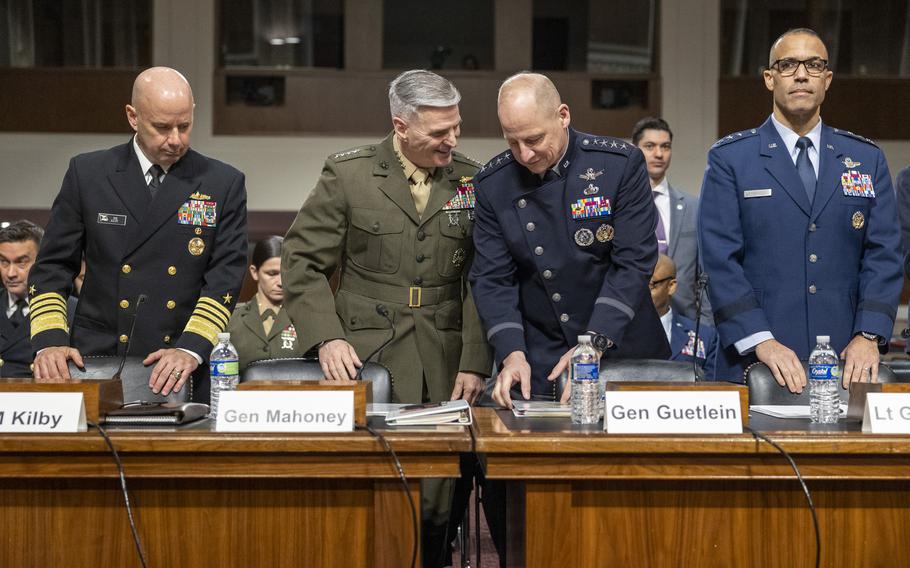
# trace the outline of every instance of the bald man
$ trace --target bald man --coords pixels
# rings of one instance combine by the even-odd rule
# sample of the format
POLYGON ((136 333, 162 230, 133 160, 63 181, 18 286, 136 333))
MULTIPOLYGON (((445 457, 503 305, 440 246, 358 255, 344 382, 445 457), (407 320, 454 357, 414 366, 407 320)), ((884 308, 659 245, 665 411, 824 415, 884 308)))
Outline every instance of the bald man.
POLYGON ((603 358, 669 358, 669 346, 649 293, 648 283, 658 257, 655 209, 642 153, 637 147, 618 139, 582 133, 570 128, 570 112, 552 82, 541 74, 521 73, 506 80, 499 90, 498 115, 509 148, 486 164, 476 178, 475 260, 469 277, 478 311, 500 367, 492 398, 508 408, 513 397, 551 399, 556 395, 553 380, 566 369, 580 334, 590 334, 603 358))
POLYGON ((127 120, 136 134, 124 145, 73 157, 53 206, 46 234, 29 280, 32 344, 38 352, 34 364, 35 378, 68 377, 67 361, 83 366, 84 355, 123 355, 128 347, 130 355, 145 357, 146 365, 154 365, 149 386, 150 395, 180 393, 192 373, 204 384, 207 377, 207 359, 219 333, 226 328, 246 266, 246 194, 243 174, 234 168, 190 150, 194 104, 191 86, 178 71, 157 66, 141 73, 134 82, 131 103, 125 106, 127 120), (79 274, 84 253, 86 266, 85 277, 71 328, 67 321, 66 304, 75 275, 79 274))

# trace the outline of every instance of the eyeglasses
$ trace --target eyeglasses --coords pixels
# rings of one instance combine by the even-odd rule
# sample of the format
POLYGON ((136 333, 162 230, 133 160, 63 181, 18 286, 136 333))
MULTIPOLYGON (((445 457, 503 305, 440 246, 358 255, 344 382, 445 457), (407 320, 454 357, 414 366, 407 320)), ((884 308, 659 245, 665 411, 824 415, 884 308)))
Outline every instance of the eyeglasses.
POLYGON ((770 65, 768 69, 776 68, 781 76, 791 76, 795 74, 801 64, 805 67, 807 74, 814 77, 819 76, 827 69, 828 61, 825 59, 814 57, 806 60, 798 60, 790 58, 786 58, 777 60, 770 65))
POLYGON ((649 288, 652 290, 664 283, 675 279, 675 276, 668 276, 670 277, 663 278, 659 280, 653 280, 649 282, 649 288))

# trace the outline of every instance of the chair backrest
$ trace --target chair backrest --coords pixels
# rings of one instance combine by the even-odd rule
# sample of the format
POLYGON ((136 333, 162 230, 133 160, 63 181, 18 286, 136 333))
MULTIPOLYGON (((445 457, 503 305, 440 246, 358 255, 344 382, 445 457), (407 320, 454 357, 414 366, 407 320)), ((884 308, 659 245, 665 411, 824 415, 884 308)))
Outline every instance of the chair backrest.
MULTIPOLYGON (((192 376, 180 392, 172 392, 166 396, 153 393, 149 386, 149 380, 153 366, 143 366, 141 357, 127 357, 123 370, 120 376, 123 388, 123 399, 124 403, 137 401, 148 402, 186 402, 192 399, 192 376)), ((99 380, 112 378, 119 368, 121 357, 117 356, 83 356, 85 369, 81 370, 70 360, 68 364, 70 375, 73 379, 86 380, 99 380)))
POLYGON ((910 359, 889 359, 885 364, 892 370, 895 376, 895 382, 904 383, 910 383, 910 359))
MULTIPOLYGON (((689 361, 676 361, 657 359, 608 359, 601 361, 599 374, 601 381, 616 382, 650 381, 659 382, 692 382, 703 380, 704 376, 703 370, 699 367, 697 379, 693 371, 693 364, 689 361)), ((556 400, 560 399, 568 381, 568 372, 564 372, 557 380, 556 393, 556 400)))
MULTIPOLYGON (((769 367, 763 363, 759 362, 751 365, 745 370, 745 378, 749 391, 749 405, 810 405, 809 388, 804 388, 801 394, 792 393, 785 387, 780 386, 775 379, 769 367)), ((885 383, 899 382, 894 372, 888 365, 880 363, 878 373, 878 382, 885 383)), ((849 399, 849 391, 838 387, 838 392, 842 402, 847 403, 849 399)), ((808 376, 808 362, 803 362, 804 369, 808 376)))
MULTIPOLYGON (((241 382, 268 380, 276 381, 289 380, 322 380, 324 375, 318 360, 314 358, 276 358, 256 361, 251 363, 241 374, 241 382)), ((373 394, 372 399, 374 403, 392 403, 393 383, 393 378, 389 370, 384 366, 378 363, 368 362, 363 370, 362 379, 372 383, 373 394)))

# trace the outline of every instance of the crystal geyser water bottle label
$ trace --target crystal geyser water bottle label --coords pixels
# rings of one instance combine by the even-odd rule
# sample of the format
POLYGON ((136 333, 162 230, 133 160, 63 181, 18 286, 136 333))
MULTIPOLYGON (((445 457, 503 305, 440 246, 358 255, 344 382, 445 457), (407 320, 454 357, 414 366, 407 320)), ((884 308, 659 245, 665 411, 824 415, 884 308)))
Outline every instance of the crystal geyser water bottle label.
POLYGON ((574 380, 598 380, 599 363, 578 363, 574 365, 574 380))
POLYGON ((809 366, 810 379, 819 380, 829 380, 836 379, 838 374, 836 370, 837 366, 836 365, 814 364, 809 366))

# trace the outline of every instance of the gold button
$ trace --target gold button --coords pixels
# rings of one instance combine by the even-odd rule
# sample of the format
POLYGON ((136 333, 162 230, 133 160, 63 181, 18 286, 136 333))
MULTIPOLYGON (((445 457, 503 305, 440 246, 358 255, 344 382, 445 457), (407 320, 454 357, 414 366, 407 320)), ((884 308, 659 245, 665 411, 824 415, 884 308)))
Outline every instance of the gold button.
POLYGON ((119 302, 119 304, 120 308, 125 309, 129 308, 130 304, 128 300, 124 299, 119 302))
POLYGON ((194 232, 196 235, 200 235, 202 234, 202 230, 200 227, 196 227, 194 230, 194 232))
POLYGON ((172 310, 173 309, 176 307, 176 302, 173 300, 168 300, 166 306, 167 304, 167 308, 172 310))
POLYGON ((175 266, 169 266, 167 270, 168 274, 173 276, 174 275, 176 274, 177 270, 175 266))
POLYGON ((121 270, 124 274, 128 274, 130 273, 132 269, 130 265, 126 264, 122 266, 121 270))
POLYGON ((171 342, 171 338, 169 335, 165 335, 163 339, 164 343, 168 344, 171 342))
POLYGON ((127 335, 122 335, 119 337, 119 341, 122 343, 126 343, 128 340, 129 339, 127 335))
MULTIPOLYGON (((4 362, 1 358, 0 361, 0 367, 2 367, 4 362)), ((33 369, 33 365, 34 364, 30 365, 30 368, 33 369)))

